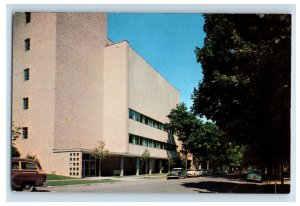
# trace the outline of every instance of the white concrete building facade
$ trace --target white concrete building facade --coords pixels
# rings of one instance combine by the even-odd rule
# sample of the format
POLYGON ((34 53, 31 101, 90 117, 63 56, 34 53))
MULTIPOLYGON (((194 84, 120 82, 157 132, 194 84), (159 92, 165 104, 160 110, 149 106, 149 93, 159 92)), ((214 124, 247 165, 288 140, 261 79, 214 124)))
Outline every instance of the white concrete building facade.
POLYGON ((105 13, 15 13, 13 17, 13 51, 12 118, 14 125, 22 128, 22 133, 16 141, 16 145, 24 158, 27 154, 37 155, 45 172, 77 177, 97 176, 99 172, 99 163, 91 153, 100 141, 104 141, 111 156, 103 162, 102 175, 111 175, 117 172, 121 175, 137 175, 145 172, 143 163, 139 160, 141 155, 147 147, 151 155, 149 172, 156 173, 167 171, 166 158, 176 156, 180 148, 180 142, 166 131, 165 123, 169 121, 167 116, 172 108, 179 104, 179 92, 129 46, 128 42, 113 43, 107 37, 107 18, 105 13))

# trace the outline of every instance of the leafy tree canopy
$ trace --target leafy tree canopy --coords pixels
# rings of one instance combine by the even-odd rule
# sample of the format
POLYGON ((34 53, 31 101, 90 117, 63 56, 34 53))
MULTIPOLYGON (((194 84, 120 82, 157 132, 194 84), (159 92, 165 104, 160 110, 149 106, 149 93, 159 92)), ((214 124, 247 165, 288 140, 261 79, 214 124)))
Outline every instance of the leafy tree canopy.
POLYGON ((196 48, 197 61, 202 65, 204 77, 195 90, 192 97, 193 101, 192 111, 199 116, 205 116, 215 122, 231 142, 247 146, 249 152, 247 157, 260 160, 289 159, 290 151, 290 90, 291 82, 290 78, 291 72, 291 15, 285 15, 227 15, 222 14, 214 15, 206 14, 204 29, 206 36, 203 48, 196 48))
POLYGON ((109 157, 110 156, 110 152, 109 150, 105 148, 105 142, 101 140, 101 141, 98 142, 98 146, 93 149, 92 152, 93 155, 100 160, 99 165, 99 176, 101 176, 102 168, 102 161, 109 157))
POLYGON ((238 166, 242 160, 244 150, 240 147, 234 144, 227 141, 224 136, 223 133, 215 123, 209 122, 204 122, 199 119, 191 112, 187 111, 187 107, 183 102, 172 109, 168 117, 170 121, 167 125, 169 129, 177 134, 179 138, 182 142, 184 149, 193 154, 194 158, 197 163, 210 161, 213 165, 218 166, 238 166))
POLYGON ((11 141, 11 156, 14 157, 20 157, 21 155, 19 151, 15 145, 15 141, 18 139, 21 134, 20 129, 21 131, 21 127, 18 127, 14 126, 14 121, 12 121, 12 125, 11 136, 12 140, 11 141))

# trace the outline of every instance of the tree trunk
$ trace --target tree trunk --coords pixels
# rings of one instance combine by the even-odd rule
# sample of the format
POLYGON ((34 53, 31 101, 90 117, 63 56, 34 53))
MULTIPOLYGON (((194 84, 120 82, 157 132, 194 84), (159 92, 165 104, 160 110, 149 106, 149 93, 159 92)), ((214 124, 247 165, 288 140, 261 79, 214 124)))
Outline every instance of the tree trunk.
POLYGON ((101 177, 101 167, 102 161, 100 157, 99 162, 99 177, 101 177))
POLYGON ((146 176, 147 178, 148 170, 148 161, 146 159, 146 176))
POLYGON ((282 161, 280 166, 281 166, 280 170, 281 168, 281 185, 285 184, 284 183, 284 164, 282 161))

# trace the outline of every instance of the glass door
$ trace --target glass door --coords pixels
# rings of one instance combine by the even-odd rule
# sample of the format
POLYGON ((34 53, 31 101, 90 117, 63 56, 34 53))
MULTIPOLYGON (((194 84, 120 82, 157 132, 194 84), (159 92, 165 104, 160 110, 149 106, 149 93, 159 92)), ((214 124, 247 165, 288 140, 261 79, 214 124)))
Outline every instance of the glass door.
POLYGON ((96 171, 97 173, 96 166, 96 160, 94 156, 90 154, 83 154, 83 162, 82 166, 83 164, 82 173, 83 173, 82 176, 85 177, 89 177, 96 176, 96 171))

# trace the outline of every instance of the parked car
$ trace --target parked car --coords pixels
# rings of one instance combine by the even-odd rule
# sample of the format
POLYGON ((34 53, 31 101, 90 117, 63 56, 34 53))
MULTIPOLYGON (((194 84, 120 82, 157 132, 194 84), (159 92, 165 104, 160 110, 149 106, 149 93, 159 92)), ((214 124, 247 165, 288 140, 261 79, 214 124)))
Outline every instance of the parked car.
POLYGON ((226 170, 222 170, 221 173, 221 175, 225 176, 229 174, 230 173, 226 170))
POLYGON ((262 176, 260 172, 256 170, 251 170, 253 171, 249 171, 247 175, 247 181, 249 181, 262 182, 262 176))
POLYGON ((46 186, 46 175, 42 170, 41 166, 40 165, 37 161, 28 159, 16 158, 12 158, 11 182, 11 185, 13 189, 18 190, 33 191, 37 187, 42 186, 46 186))
POLYGON ((213 175, 218 176, 224 176, 228 175, 228 171, 226 170, 214 170, 213 173, 213 175))
POLYGON ((197 176, 204 176, 205 172, 205 170, 203 169, 199 169, 201 170, 197 170, 197 176))
POLYGON ((186 178, 187 176, 186 171, 182 168, 173 168, 167 175, 167 179, 176 178, 180 179, 179 178, 181 177, 186 178))
POLYGON ((187 177, 194 177, 198 176, 198 172, 197 171, 192 169, 188 169, 187 172, 187 177))
POLYGON ((213 174, 213 170, 205 170, 203 173, 204 176, 212 176, 213 174))

